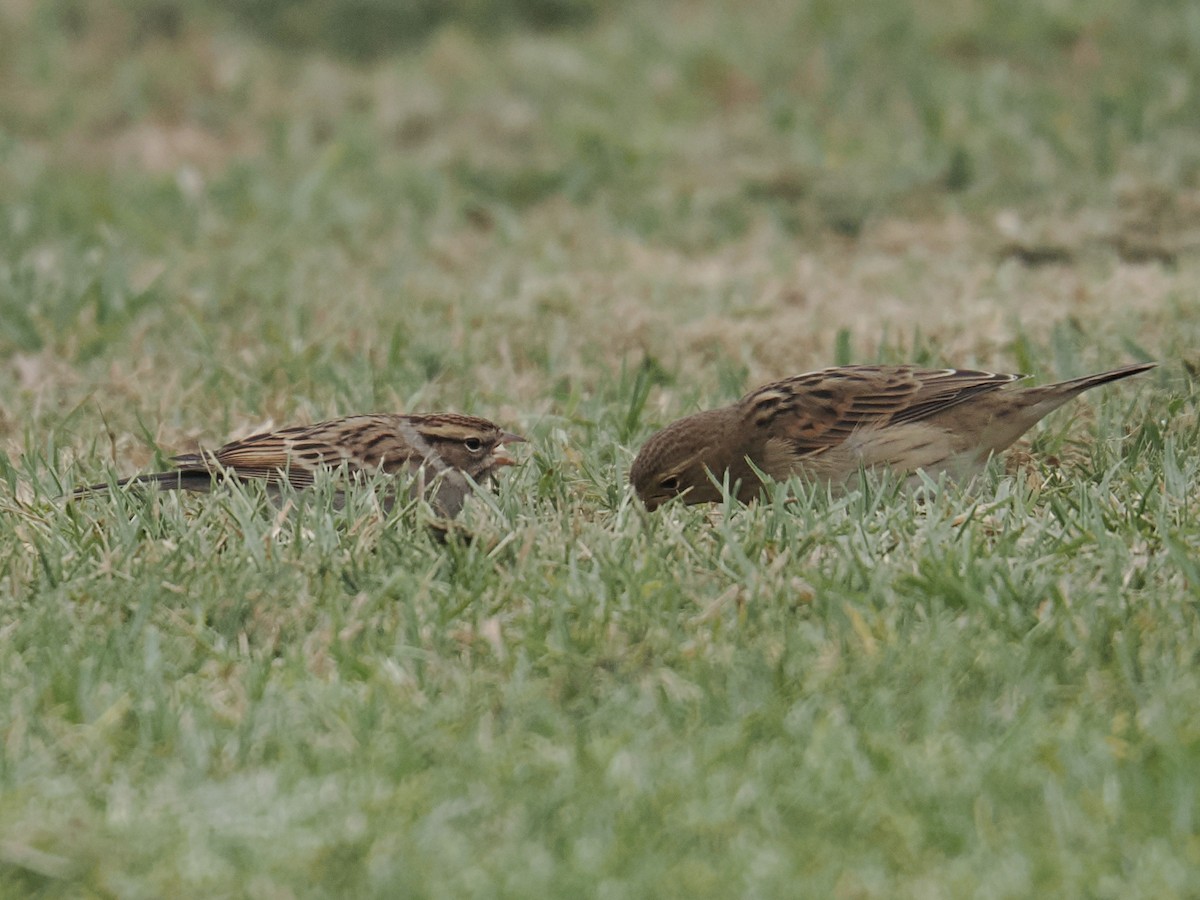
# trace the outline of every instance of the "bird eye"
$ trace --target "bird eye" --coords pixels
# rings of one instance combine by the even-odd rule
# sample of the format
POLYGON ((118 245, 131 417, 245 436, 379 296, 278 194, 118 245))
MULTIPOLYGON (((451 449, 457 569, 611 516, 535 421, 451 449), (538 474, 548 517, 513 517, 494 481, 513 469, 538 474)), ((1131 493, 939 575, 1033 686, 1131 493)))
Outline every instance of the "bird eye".
POLYGON ((465 439, 464 444, 465 448, 470 452, 475 453, 483 449, 483 442, 478 438, 473 437, 465 439))
POLYGON ((676 475, 671 475, 664 478, 660 481, 660 488, 669 492, 674 492, 678 490, 679 486, 679 477, 676 475))

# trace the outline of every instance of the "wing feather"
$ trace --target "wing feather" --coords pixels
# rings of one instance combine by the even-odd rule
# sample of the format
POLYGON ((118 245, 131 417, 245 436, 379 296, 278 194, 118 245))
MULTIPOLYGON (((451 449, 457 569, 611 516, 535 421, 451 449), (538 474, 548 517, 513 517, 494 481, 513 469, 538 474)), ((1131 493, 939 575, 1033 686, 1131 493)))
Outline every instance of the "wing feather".
MULTIPOLYGON (((372 451, 392 437, 394 447, 395 428, 387 420, 392 417, 381 416, 356 416, 304 426, 297 426, 252 435, 229 443, 213 451, 183 455, 174 459, 176 466, 183 470, 201 469, 212 472, 230 470, 240 478, 260 478, 276 484, 286 480, 296 488, 312 487, 317 471, 345 466, 351 472, 382 467, 389 472, 392 468, 383 454, 372 451), (358 446, 366 450, 362 455, 356 454, 349 448, 358 446)), ((404 458, 395 460, 397 467, 408 461, 404 458)))
POLYGON ((742 400, 754 425, 773 439, 784 440, 800 455, 819 452, 838 445, 860 430, 915 422, 927 419, 980 394, 993 391, 1024 376, 955 369, 931 369, 908 366, 847 366, 798 375, 757 389, 742 400))

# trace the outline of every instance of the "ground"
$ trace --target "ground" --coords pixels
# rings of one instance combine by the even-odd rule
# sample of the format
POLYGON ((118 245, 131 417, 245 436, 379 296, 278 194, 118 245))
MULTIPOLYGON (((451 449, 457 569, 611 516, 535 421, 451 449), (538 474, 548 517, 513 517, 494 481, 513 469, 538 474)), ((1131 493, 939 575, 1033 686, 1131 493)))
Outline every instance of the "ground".
POLYGON ((1200 645, 1195 374, 1200 360, 1200 18, 1190 2, 1030 3, 541 3, 377 4, 311 0, 293 22, 283 5, 156 0, 17 2, 0 11, 0 654, 0 896, 481 896, 1194 897, 1200 878, 1200 645), (633 453, 657 426, 776 378, 840 362, 906 361, 1020 371, 1046 381, 1156 359, 1155 372, 1099 390, 1051 417, 978 485, 914 493, 881 479, 840 498, 796 482, 756 505, 642 511, 625 484, 633 453), (156 468, 169 456, 261 429, 355 412, 442 410, 481 414, 531 438, 519 465, 463 512, 461 532, 441 541, 416 509, 385 517, 368 494, 336 512, 323 496, 283 514, 253 489, 186 498, 124 494, 64 502, 72 487, 156 468))

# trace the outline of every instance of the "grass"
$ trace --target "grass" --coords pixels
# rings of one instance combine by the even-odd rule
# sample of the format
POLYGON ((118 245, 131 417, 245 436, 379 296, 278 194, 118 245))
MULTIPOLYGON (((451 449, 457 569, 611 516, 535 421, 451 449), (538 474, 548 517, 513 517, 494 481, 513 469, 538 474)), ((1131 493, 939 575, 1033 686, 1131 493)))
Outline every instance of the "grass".
POLYGON ((1200 868, 1197 564, 1198 121, 1200 21, 1188 3, 1027 6, 1020 15, 996 4, 804 4, 783 16, 773 4, 559 5, 596 14, 536 31, 515 11, 495 35, 479 28, 472 5, 398 46, 340 55, 265 41, 225 5, 10 3, 0 16, 0 697, 0 896, 482 896, 1193 897, 1200 868), (942 484, 919 498, 882 479, 841 498, 795 483, 755 506, 641 511, 624 485, 631 454, 658 425, 774 378, 836 362, 909 361, 974 365, 1064 378, 1138 359, 1161 360, 1154 373, 1095 392, 1050 419, 972 490, 942 484), (435 540, 417 509, 384 516, 366 494, 338 512, 323 494, 284 517, 252 488, 199 497, 117 495, 64 504, 62 493, 261 427, 374 409, 478 412, 531 437, 524 463, 461 516, 473 539, 435 540))

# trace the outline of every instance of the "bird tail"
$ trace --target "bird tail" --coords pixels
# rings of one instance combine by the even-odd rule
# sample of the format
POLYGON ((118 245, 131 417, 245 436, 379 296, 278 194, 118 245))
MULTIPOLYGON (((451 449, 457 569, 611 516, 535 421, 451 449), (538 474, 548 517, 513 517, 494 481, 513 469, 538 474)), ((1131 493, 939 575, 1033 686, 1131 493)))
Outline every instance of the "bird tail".
POLYGON ((1139 363, 1104 372, 1041 386, 1026 388, 1020 392, 1024 401, 1022 405, 1024 418, 1028 420, 1026 428, 1052 411, 1062 406, 1084 391, 1131 376, 1155 367, 1158 363, 1139 363))
POLYGON ((1158 364, 1154 362, 1129 365, 1101 373, 1081 377, 1045 386, 1046 391, 1061 392, 1069 397, 1086 390, 1115 381, 1155 368, 1158 364))
POLYGON ((114 484, 106 483, 95 484, 77 489, 72 495, 76 498, 90 494, 108 491, 112 487, 122 488, 128 485, 145 486, 165 491, 176 490, 207 491, 211 489, 213 477, 211 473, 204 471, 175 470, 161 473, 144 474, 122 479, 114 484))

